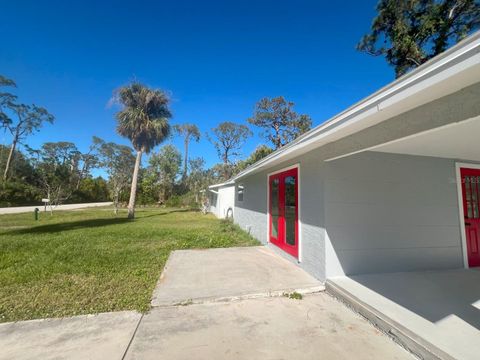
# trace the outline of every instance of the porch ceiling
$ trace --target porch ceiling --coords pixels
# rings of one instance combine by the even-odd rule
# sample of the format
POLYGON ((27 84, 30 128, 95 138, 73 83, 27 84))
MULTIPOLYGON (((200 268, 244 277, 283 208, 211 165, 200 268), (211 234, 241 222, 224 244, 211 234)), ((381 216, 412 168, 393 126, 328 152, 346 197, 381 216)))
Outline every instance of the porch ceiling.
POLYGON ((449 158, 463 160, 480 161, 480 116, 475 118, 452 124, 404 138, 380 145, 368 150, 371 151, 426 156, 449 158))

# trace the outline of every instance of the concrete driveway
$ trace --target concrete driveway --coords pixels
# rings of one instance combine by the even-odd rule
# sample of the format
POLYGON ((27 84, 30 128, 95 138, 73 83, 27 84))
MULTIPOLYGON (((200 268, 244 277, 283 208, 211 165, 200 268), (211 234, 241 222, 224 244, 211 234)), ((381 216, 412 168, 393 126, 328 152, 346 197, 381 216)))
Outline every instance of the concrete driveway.
POLYGON ((263 247, 178 251, 172 253, 152 300, 152 309, 144 315, 133 312, 123 312, 59 319, 0 324, 0 359, 201 359, 354 359, 413 359, 411 355, 361 317, 324 292, 321 284, 297 267, 263 247), (301 300, 291 299, 281 294, 293 291, 306 294, 301 300))

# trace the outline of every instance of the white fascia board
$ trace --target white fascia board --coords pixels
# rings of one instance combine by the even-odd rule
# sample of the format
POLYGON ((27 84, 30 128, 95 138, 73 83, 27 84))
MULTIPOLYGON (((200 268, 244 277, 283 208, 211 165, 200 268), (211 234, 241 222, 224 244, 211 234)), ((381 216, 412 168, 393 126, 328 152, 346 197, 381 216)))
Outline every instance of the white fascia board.
POLYGON ((212 185, 209 186, 209 189, 214 189, 227 186, 232 186, 236 183, 232 180, 229 180, 229 181, 212 185))
MULTIPOLYGON (((472 35, 445 52, 441 54, 407 74, 386 86, 320 125, 316 127, 280 149, 249 167, 232 179, 234 181, 238 180, 261 169, 267 168, 288 159, 288 155, 295 153, 301 154, 312 149, 346 136, 372 125, 367 120, 372 119, 374 115, 383 112, 386 116, 374 120, 378 123, 427 102, 448 94, 448 93, 428 92, 420 100, 423 102, 415 104, 415 96, 455 75, 468 69, 480 65, 480 30, 472 35), (412 100, 409 107, 395 114, 388 114, 387 110, 402 103, 407 98, 412 100), (365 123, 356 127, 354 131, 346 130, 361 121, 365 123), (428 95, 434 95, 429 100, 428 95)), ((480 79, 470 79, 471 83, 467 83, 469 77, 464 77, 463 88, 480 79)), ((456 84, 460 89, 463 84, 456 84)), ((445 89, 451 93, 452 89, 445 89)))

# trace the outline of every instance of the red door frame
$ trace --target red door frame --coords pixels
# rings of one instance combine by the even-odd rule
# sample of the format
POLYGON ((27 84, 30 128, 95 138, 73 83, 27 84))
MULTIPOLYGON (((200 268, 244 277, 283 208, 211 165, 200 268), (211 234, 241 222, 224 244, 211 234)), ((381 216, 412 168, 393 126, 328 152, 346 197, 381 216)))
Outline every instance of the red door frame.
POLYGON ((299 228, 298 215, 299 211, 298 194, 299 179, 298 176, 298 167, 294 168, 269 175, 268 185, 269 203, 269 228, 268 233, 269 241, 283 250, 298 259, 299 249, 299 228), (291 245, 286 242, 286 232, 285 209, 285 179, 290 176, 296 177, 295 178, 295 245, 291 245), (272 224, 273 220, 272 213, 272 203, 271 194, 272 184, 275 179, 279 179, 278 190, 278 205, 279 209, 277 230, 278 229, 277 239, 272 236, 272 224))
POLYGON ((477 179, 480 179, 480 169, 476 168, 460 167, 461 192, 463 209, 465 237, 467 257, 468 267, 476 267, 480 266, 480 184, 477 179), (467 205, 466 178, 467 176, 475 178, 473 182, 469 180, 471 206, 470 211, 467 205), (475 199, 473 199, 473 194, 475 194, 475 199))

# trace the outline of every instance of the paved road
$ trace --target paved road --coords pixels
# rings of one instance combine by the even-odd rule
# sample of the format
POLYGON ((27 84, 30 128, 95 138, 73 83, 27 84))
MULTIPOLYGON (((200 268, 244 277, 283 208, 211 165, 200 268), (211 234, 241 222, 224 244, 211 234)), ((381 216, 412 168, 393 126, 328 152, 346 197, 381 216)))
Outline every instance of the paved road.
MULTIPOLYGON (((60 205, 54 208, 54 211, 65 210, 70 210, 87 208, 92 207, 108 206, 114 204, 111 202, 100 202, 98 203, 92 203, 72 204, 60 205)), ((0 208, 0 214, 11 214, 20 213, 33 212, 35 208, 39 208, 42 212, 44 208, 41 204, 36 206, 11 207, 4 208, 0 208)), ((47 209, 48 211, 48 206, 47 209)))

